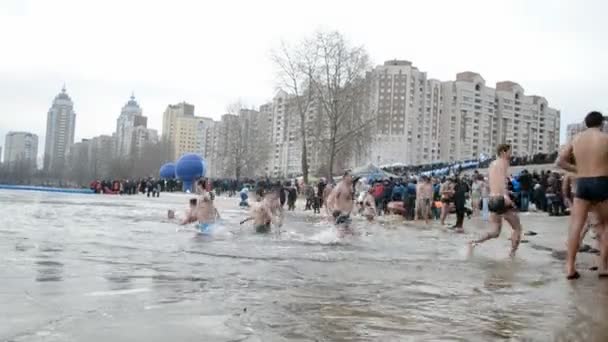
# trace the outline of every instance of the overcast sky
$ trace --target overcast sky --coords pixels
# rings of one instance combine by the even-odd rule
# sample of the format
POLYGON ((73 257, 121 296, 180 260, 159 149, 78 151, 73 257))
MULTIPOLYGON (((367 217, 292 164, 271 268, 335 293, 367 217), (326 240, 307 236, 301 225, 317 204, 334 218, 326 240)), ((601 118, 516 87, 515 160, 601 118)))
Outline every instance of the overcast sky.
POLYGON ((608 8, 602 1, 517 0, 505 1, 492 0, 344 1, 333 0, 279 1, 247 0, 242 1, 20 0, 0 0, 0 145, 4 145, 4 134, 10 130, 32 131, 40 136, 39 151, 43 151, 47 110, 64 82, 76 106, 76 140, 113 132, 121 109, 133 91, 149 121, 149 127, 161 130, 163 112, 167 104, 185 101, 195 104, 195 114, 218 119, 229 103, 238 99, 250 106, 257 106, 272 98, 276 88, 276 73, 268 55, 282 40, 294 41, 320 30, 339 30, 356 45, 365 45, 376 65, 393 58, 410 60, 430 77, 445 80, 454 79, 456 73, 467 70, 479 72, 490 86, 501 80, 512 80, 522 85, 527 93, 545 96, 550 105, 562 111, 562 136, 566 124, 581 121, 585 113, 593 109, 608 111, 605 100, 608 89, 608 26, 604 17, 608 8))

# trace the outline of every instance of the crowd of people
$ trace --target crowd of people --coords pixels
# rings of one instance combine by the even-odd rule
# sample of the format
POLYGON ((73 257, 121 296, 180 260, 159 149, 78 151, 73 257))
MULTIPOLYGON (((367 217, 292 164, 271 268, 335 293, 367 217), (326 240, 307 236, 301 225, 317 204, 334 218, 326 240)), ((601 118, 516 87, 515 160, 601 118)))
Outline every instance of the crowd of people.
MULTIPOLYGON (((403 215, 406 220, 437 220, 444 226, 447 215, 456 213, 456 223, 450 228, 457 232, 464 232, 464 217, 478 215, 485 221, 489 222, 491 229, 479 239, 470 241, 470 249, 500 235, 503 219, 512 227, 510 256, 515 254, 521 241, 522 229, 518 213, 530 210, 545 212, 549 215, 561 215, 572 214, 566 266, 567 279, 576 279, 580 276, 575 267, 575 258, 584 235, 590 227, 594 229, 597 237, 599 256, 597 269, 600 277, 608 277, 608 231, 604 228, 608 219, 608 135, 600 131, 604 118, 599 112, 591 112, 585 120, 588 129, 578 135, 572 143, 567 144, 557 159, 557 163, 565 172, 545 171, 529 173, 526 169, 517 174, 509 174, 509 168, 512 162, 521 163, 526 161, 512 159, 510 144, 500 144, 496 150, 496 158, 491 161, 486 176, 476 171, 469 175, 456 173, 446 177, 434 177, 423 174, 405 177, 373 180, 355 176, 347 170, 338 182, 321 180, 317 184, 302 185, 297 182, 271 182, 267 180, 240 182, 200 180, 197 184, 198 199, 190 199, 191 210, 182 223, 197 222, 202 233, 215 223, 219 215, 213 204, 213 185, 217 186, 217 193, 228 192, 229 196, 235 195, 238 188, 242 186, 240 206, 247 205, 249 188, 255 189, 255 202, 248 217, 240 223, 253 221, 256 233, 270 233, 273 222, 279 230, 283 223, 285 203, 288 210, 294 210, 298 194, 303 194, 306 200, 304 208, 320 214, 325 207, 326 217, 332 219, 341 236, 355 233, 351 227, 351 215, 360 215, 371 222, 379 215, 394 214, 403 215)), ((556 157, 550 155, 541 158, 556 157)))
MULTIPOLYGON (((408 165, 396 164, 383 166, 382 169, 396 175, 404 177, 408 177, 412 175, 419 175, 425 173, 433 173, 437 174, 441 173, 448 174, 459 173, 467 170, 479 168, 482 169, 488 167, 495 157, 483 157, 478 159, 473 159, 449 163, 445 162, 420 165, 408 165), (443 172, 438 172, 440 170, 443 172)), ((551 153, 539 153, 528 156, 510 156, 510 166, 521 166, 543 164, 549 164, 555 162, 557 156, 557 152, 551 153)))
POLYGON ((95 180, 90 183, 89 188, 97 194, 132 195, 141 194, 145 194, 149 197, 159 197, 161 192, 169 192, 180 191, 182 188, 181 181, 173 179, 163 180, 150 177, 137 180, 95 180))

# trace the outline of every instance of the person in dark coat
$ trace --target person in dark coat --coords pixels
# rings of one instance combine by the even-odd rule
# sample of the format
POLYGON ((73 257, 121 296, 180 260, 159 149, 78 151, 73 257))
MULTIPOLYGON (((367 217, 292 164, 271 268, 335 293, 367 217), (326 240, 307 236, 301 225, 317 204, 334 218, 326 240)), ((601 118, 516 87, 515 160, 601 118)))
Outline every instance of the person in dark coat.
POLYGON ((466 211, 465 207, 467 194, 470 192, 470 189, 467 182, 460 178, 456 178, 455 183, 454 203, 456 211, 457 218, 457 222, 452 228, 459 232, 464 232, 463 226, 464 218, 466 211))

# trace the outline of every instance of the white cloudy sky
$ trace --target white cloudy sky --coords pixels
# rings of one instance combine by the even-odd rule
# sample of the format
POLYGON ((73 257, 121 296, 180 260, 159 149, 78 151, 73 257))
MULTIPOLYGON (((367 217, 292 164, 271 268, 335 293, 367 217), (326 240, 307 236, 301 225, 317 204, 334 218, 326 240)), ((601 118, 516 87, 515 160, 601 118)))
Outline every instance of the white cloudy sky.
POLYGON ((196 105, 196 114, 219 118, 228 103, 240 98, 246 104, 256 106, 271 98, 275 90, 275 72, 269 58, 270 51, 282 40, 296 40, 320 29, 341 31, 354 43, 366 46, 375 64, 392 58, 408 59, 431 77, 443 80, 453 79, 457 72, 468 70, 480 72, 489 84, 504 80, 517 81, 530 94, 544 95, 553 107, 561 109, 563 125, 580 120, 587 111, 594 109, 606 110, 605 94, 608 89, 608 32, 605 17, 608 6, 601 1, 565 0, 489 0, 345 1, 311 0, 294 2, 286 0, 200 1, 109 0, 99 1, 77 0, 0 0, 0 146, 8 130, 26 130, 39 134, 43 143, 47 110, 64 82, 75 103, 77 115, 76 140, 112 132, 119 112, 133 90, 149 119, 149 126, 160 130, 163 111, 167 104, 185 100, 196 105))

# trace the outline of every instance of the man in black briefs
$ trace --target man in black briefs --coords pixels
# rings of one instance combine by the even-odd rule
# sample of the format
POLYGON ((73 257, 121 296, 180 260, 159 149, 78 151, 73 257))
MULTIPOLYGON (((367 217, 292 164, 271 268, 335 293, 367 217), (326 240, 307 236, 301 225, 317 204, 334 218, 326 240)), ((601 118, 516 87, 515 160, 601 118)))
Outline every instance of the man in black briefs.
POLYGON ((566 267, 567 279, 575 279, 580 277, 575 266, 576 257, 579 247, 581 231, 583 230, 589 211, 594 210, 599 220, 596 230, 598 234, 600 247, 599 277, 608 277, 607 263, 608 255, 608 239, 606 225, 608 218, 608 135, 600 130, 605 120, 602 114, 594 111, 589 113, 585 119, 586 130, 576 135, 572 142, 566 145, 560 154, 557 162, 558 166, 576 175, 576 190, 571 211, 571 222, 568 240, 568 249, 566 267))
POLYGON ((503 217, 511 226, 512 230, 510 256, 514 256, 520 242, 522 228, 514 204, 510 199, 506 182, 511 155, 511 146, 507 144, 502 144, 497 147, 497 159, 490 164, 489 171, 489 184, 490 192, 488 206, 490 213, 490 222, 493 228, 493 230, 480 239, 470 242, 471 248, 490 239, 499 237, 501 230, 503 217))

